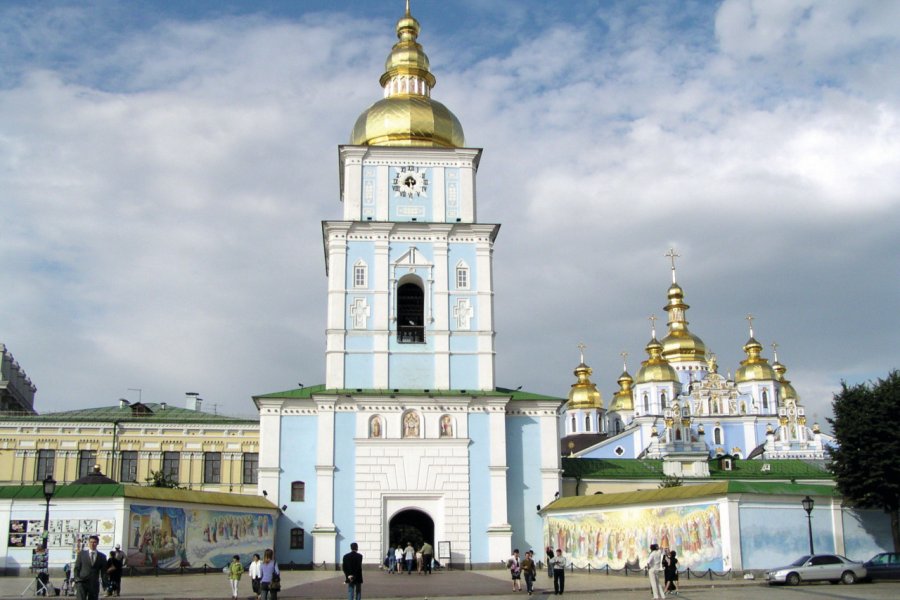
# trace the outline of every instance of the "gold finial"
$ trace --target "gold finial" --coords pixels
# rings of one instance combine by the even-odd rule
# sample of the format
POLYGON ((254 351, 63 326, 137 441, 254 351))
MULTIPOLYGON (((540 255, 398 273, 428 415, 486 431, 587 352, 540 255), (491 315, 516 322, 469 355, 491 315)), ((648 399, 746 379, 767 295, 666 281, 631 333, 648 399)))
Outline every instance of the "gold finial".
POLYGON ((410 0, 406 0, 406 4, 405 13, 406 16, 410 16, 410 0))
POLYGON ((580 352, 580 363, 584 365, 584 350, 587 346, 582 342, 581 342, 576 346, 579 348, 580 352))
POLYGON ((657 319, 656 315, 655 314, 651 314, 648 318, 651 324, 651 335, 652 339, 656 339, 656 334, 655 323, 657 319))
POLYGON ((780 345, 775 342, 774 341, 771 345, 773 352, 774 361, 778 363, 777 350, 778 346, 780 345))
POLYGON ((676 253, 675 248, 670 248, 664 256, 668 257, 671 261, 672 281, 673 284, 676 283, 676 270, 675 259, 681 256, 676 253))
POLYGON ((747 316, 745 317, 749 324, 749 333, 751 338, 755 337, 754 336, 753 327, 753 320, 756 318, 751 314, 747 314, 747 316))
POLYGON ((628 353, 627 351, 623 351, 620 353, 620 357, 621 355, 623 359, 623 371, 627 371, 627 361, 628 353))

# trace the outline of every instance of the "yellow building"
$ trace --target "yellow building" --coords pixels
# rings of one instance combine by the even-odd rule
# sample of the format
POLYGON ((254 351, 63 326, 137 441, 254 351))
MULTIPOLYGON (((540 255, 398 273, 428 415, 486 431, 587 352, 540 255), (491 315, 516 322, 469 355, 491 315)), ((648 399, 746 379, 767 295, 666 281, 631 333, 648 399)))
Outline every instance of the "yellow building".
POLYGON ((91 472, 95 464, 119 482, 143 484, 157 472, 184 488, 195 490, 257 494, 259 421, 213 414, 199 410, 202 400, 190 393, 187 408, 174 407, 164 403, 130 403, 121 399, 118 406, 85 409, 36 415, 7 413, 0 415, 0 485, 27 485, 42 481, 50 474, 61 484, 71 482, 91 472))

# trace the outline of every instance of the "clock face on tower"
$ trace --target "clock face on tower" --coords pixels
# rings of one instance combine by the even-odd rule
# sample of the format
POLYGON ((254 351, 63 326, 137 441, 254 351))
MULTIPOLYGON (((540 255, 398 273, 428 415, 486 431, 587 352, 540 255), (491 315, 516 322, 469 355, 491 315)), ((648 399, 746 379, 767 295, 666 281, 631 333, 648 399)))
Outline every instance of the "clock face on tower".
POLYGON ((410 198, 427 196, 429 181, 426 176, 425 170, 411 165, 399 167, 395 172, 391 184, 395 195, 397 196, 410 198))

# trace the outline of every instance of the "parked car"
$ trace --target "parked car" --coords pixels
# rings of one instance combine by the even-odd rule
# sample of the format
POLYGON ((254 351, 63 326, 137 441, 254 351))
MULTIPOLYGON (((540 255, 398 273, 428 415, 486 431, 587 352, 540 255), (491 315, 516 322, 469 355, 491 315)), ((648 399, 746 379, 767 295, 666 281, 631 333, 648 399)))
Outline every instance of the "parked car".
POLYGON ((900 579, 900 553, 892 552, 886 552, 877 554, 864 564, 867 571, 867 579, 900 579))
POLYGON ((867 577, 866 567, 862 563, 850 560, 843 556, 831 554, 819 554, 817 555, 804 555, 789 565, 772 569, 766 572, 766 579, 769 584, 782 583, 790 585, 798 585, 803 581, 828 581, 832 583, 842 582, 846 584, 852 584, 867 577))

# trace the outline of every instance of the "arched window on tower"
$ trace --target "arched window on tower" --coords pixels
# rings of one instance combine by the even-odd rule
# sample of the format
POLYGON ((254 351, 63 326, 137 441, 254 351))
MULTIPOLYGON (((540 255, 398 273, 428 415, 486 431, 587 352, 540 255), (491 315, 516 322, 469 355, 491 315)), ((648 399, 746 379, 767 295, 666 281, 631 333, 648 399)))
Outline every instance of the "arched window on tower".
POLYGON ((762 402, 762 406, 763 410, 768 410, 769 406, 768 395, 767 390, 763 389, 762 392, 761 396, 762 402))
POLYGON ((720 427, 716 427, 715 429, 714 427, 714 443, 718 445, 718 444, 722 444, 722 431, 720 427))
POLYGON ((664 409, 667 407, 667 396, 665 392, 662 392, 660 396, 661 408, 664 409))
POLYGON ((361 259, 354 264, 353 271, 353 288, 368 288, 367 269, 367 264, 361 259))
POLYGON ((577 425, 576 416, 573 414, 571 418, 571 428, 570 433, 574 433, 573 434, 577 432, 577 425))
POLYGON ((649 395, 646 393, 643 394, 643 399, 644 411, 645 413, 649 413, 649 395))
POLYGON ((402 343, 425 343, 424 326, 424 295, 423 288, 415 282, 408 282, 400 285, 397 290, 397 342, 402 343))
POLYGON ((456 287, 460 290, 468 290, 470 287, 470 274, 468 265, 463 261, 459 261, 456 266, 456 287))
POLYGON ((591 430, 591 419, 589 414, 585 414, 585 419, 584 426, 585 432, 590 432, 591 430))

